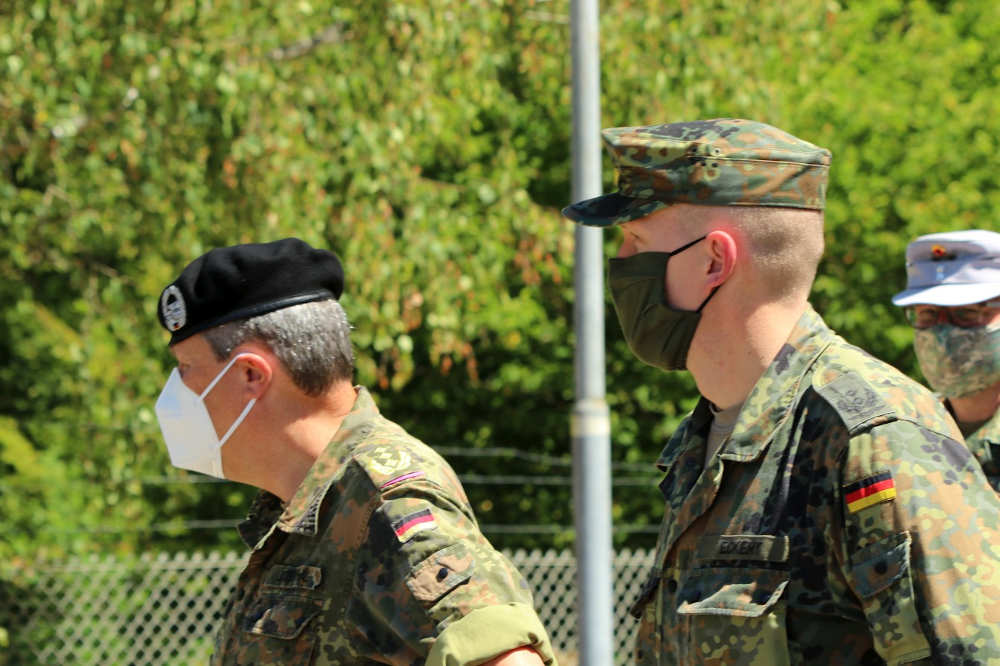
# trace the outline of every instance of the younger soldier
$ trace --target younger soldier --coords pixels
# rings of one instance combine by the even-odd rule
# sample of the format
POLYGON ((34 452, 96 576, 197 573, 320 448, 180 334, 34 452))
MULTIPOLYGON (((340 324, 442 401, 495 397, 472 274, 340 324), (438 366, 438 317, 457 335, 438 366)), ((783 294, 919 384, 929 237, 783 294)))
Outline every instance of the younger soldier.
POLYGON ((915 331, 914 346, 921 369, 931 388, 938 393, 957 422, 969 448, 980 462, 994 489, 1000 491, 1000 341, 1000 233, 983 230, 965 230, 920 236, 909 244, 906 252, 907 288, 893 297, 893 303, 902 307, 915 331))
POLYGON ((721 119, 604 130, 604 138, 618 171, 619 191, 569 206, 563 213, 579 223, 601 227, 620 225, 623 236, 618 256, 609 263, 609 288, 626 340, 637 358, 664 371, 688 369, 703 398, 665 446, 657 464, 665 475, 660 486, 665 502, 654 571, 633 611, 641 621, 635 656, 638 664, 996 664, 1000 656, 1000 504, 947 413, 926 389, 846 342, 829 329, 807 300, 823 248, 823 211, 830 152, 768 125, 746 120, 721 119))
POLYGON ((252 553, 225 614, 212 663, 222 665, 425 664, 555 664, 548 638, 532 606, 532 597, 519 573, 480 533, 469 502, 454 472, 439 455, 380 414, 367 390, 352 385, 353 361, 347 318, 337 299, 343 290, 343 271, 337 256, 293 238, 215 249, 194 260, 160 295, 158 319, 171 335, 170 348, 178 362, 155 407, 173 465, 257 486, 262 490, 239 531, 252 553))

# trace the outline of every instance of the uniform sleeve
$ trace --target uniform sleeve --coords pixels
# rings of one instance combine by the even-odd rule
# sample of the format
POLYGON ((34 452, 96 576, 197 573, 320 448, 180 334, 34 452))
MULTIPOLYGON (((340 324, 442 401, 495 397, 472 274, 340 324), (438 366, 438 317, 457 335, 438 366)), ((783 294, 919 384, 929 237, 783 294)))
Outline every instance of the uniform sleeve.
POLYGON ((961 442, 908 421, 894 421, 852 437, 840 466, 838 495, 842 522, 834 532, 845 578, 861 604, 879 654, 888 664, 905 664, 930 659, 935 663, 998 663, 1000 653, 1000 502, 965 445, 961 442))
POLYGON ((372 646, 370 658, 387 663, 411 664, 415 658, 427 657, 426 663, 433 666, 478 664, 522 646, 532 646, 548 664, 555 664, 549 638, 533 608, 531 594, 523 578, 507 558, 492 547, 479 530, 456 479, 452 488, 419 473, 383 492, 380 503, 370 518, 367 537, 359 552, 354 597, 349 606, 349 617, 372 646))

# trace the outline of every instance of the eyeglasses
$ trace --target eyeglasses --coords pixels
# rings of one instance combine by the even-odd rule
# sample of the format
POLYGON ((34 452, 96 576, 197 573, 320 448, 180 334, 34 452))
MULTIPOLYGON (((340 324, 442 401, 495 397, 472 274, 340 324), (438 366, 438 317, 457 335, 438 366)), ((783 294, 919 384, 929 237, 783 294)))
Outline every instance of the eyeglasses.
POLYGON ((962 328, 974 328, 987 325, 1000 314, 1000 300, 995 300, 976 305, 951 307, 928 305, 917 305, 904 307, 904 313, 911 326, 916 329, 926 329, 945 321, 962 328))

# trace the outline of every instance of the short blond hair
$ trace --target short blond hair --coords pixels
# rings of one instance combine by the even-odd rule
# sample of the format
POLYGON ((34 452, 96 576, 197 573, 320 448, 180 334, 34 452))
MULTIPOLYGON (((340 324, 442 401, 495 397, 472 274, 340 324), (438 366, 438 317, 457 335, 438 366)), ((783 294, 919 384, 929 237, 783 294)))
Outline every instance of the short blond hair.
POLYGON ((747 260, 758 274, 772 300, 806 298, 812 286, 824 250, 823 219, 822 211, 796 208, 755 206, 691 206, 700 210, 689 216, 689 220, 700 228, 699 233, 707 233, 713 229, 730 227, 741 236, 748 252, 747 260))

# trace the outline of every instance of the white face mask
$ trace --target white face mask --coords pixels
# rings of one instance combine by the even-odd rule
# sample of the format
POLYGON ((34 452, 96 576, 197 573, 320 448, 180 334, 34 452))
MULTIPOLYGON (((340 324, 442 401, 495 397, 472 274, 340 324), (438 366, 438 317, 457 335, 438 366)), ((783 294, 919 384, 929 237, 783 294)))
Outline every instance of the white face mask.
POLYGON ((221 448, 248 414, 257 399, 251 399, 242 412, 221 438, 219 438, 204 402, 205 397, 230 368, 243 355, 237 355, 221 370, 200 395, 196 394, 183 383, 177 368, 172 371, 155 405, 155 410, 171 461, 173 466, 225 479, 222 468, 221 448))

